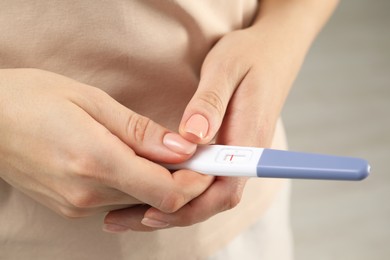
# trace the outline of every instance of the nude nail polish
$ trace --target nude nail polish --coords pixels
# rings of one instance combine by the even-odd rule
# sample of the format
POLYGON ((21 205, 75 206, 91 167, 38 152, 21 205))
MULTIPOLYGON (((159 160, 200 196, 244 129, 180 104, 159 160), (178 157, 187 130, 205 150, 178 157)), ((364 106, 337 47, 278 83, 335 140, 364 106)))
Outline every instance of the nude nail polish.
POLYGON ((177 153, 184 154, 192 154, 196 149, 196 144, 194 144, 186 140, 182 137, 179 135, 175 133, 167 133, 163 138, 163 144, 172 151, 177 153))
POLYGON ((168 226, 169 224, 165 222, 160 221, 148 218, 143 218, 141 222, 143 225, 154 228, 164 228, 168 226))
POLYGON ((190 133, 196 136, 201 139, 202 139, 206 136, 209 129, 209 124, 207 119, 203 116, 199 114, 194 114, 196 115, 192 115, 186 123, 184 129, 185 132, 190 133))
POLYGON ((113 224, 104 224, 103 227, 103 231, 110 233, 121 233, 126 231, 130 229, 129 228, 121 225, 113 224))

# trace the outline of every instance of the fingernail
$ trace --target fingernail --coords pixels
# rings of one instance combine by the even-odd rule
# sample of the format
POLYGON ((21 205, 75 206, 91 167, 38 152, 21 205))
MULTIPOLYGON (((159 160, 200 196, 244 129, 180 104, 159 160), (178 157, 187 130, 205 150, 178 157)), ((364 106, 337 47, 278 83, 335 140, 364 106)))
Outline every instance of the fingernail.
POLYGON ((177 153, 184 154, 192 154, 195 150, 197 145, 190 142, 189 142, 183 138, 179 135, 174 133, 168 133, 164 136, 163 140, 163 144, 171 150, 177 153))
POLYGON ((149 227, 158 228, 164 228, 168 226, 169 224, 165 222, 160 221, 148 218, 143 218, 141 222, 144 225, 149 227))
POLYGON ((186 123, 184 129, 185 132, 190 133, 202 139, 206 136, 207 133, 209 128, 209 124, 207 119, 203 116, 199 114, 194 114, 196 115, 191 116, 189 120, 186 123))
POLYGON ((128 230, 129 230, 129 228, 125 226, 114 224, 104 224, 103 227, 103 231, 111 233, 119 233, 124 232, 128 230))

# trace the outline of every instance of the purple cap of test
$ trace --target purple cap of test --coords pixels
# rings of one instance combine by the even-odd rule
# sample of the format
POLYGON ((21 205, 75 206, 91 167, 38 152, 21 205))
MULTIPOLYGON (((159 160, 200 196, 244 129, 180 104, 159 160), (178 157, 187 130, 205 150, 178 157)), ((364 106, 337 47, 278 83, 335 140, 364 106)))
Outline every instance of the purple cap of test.
POLYGON ((266 149, 265 148, 257 166, 257 176, 259 177, 312 179, 339 180, 362 180, 368 176, 370 169, 368 162, 362 159, 356 158, 325 155, 277 150, 266 149))

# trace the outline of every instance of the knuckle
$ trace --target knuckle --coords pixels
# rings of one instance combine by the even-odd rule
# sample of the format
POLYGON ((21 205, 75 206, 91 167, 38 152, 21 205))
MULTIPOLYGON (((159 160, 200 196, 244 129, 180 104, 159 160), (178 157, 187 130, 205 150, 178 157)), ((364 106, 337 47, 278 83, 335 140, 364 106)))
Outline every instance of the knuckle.
POLYGON ((204 92, 199 96, 199 100, 206 106, 209 111, 210 109, 215 111, 219 114, 217 115, 223 116, 225 111, 225 103, 222 99, 220 94, 213 90, 208 90, 204 92))
POLYGON ((62 216, 68 219, 72 219, 81 218, 81 216, 78 211, 68 207, 62 207, 60 210, 60 212, 61 216, 62 216))
POLYGON ((239 194, 235 194, 231 196, 229 202, 228 207, 229 205, 229 209, 235 208, 240 202, 241 200, 241 196, 239 194))
POLYGON ((77 157, 73 158, 69 164, 71 174, 76 176, 80 178, 91 179, 93 174, 97 172, 100 164, 100 161, 94 155, 90 154, 81 154, 77 157))
POLYGON ((229 180, 231 181, 230 185, 230 190, 229 194, 225 199, 223 205, 223 209, 225 210, 229 210, 234 208, 240 203, 245 185, 246 181, 246 178, 233 178, 229 180))
POLYGON ((241 200, 241 196, 239 194, 235 193, 231 195, 227 197, 226 197, 223 203, 222 211, 224 211, 229 210, 234 208, 239 204, 241 200))
POLYGON ((130 139, 134 141, 137 143, 143 143, 146 135, 146 133, 151 123, 151 121, 149 118, 133 113, 129 115, 128 120, 126 124, 126 132, 129 137, 133 137, 130 139))
POLYGON ((65 199, 71 209, 77 210, 88 209, 86 208, 91 208, 98 204, 98 197, 94 192, 87 190, 79 190, 77 191, 72 191, 65 195, 65 199))
POLYGON ((162 211, 166 213, 173 213, 175 212, 183 206, 185 201, 184 195, 176 191, 172 191, 166 194, 162 197, 158 208, 162 211))
POLYGON ((76 208, 68 206, 64 206, 59 209, 59 214, 65 218, 70 219, 74 219, 81 218, 87 216, 86 212, 81 210, 81 209, 76 208))
POLYGON ((70 152, 66 159, 62 162, 67 165, 65 165, 66 172, 71 176, 77 179, 80 179, 84 181, 90 181, 97 182, 101 183, 106 181, 107 177, 105 173, 110 172, 110 163, 108 157, 104 156, 110 153, 110 151, 105 151, 109 149, 104 148, 104 144, 99 147, 94 147, 90 149, 82 151, 76 151, 70 152))

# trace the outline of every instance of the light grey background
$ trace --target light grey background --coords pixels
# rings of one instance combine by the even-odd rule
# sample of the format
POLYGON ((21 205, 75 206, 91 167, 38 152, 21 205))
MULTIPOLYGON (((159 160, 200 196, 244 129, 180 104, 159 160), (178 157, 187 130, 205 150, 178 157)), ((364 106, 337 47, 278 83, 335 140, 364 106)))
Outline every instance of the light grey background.
POLYGON ((362 182, 341 182, 297 180, 293 182, 292 211, 292 223, 295 239, 295 255, 297 260, 321 259, 344 260, 390 259, 390 78, 390 1, 351 0, 342 2, 336 12, 315 42, 295 83, 283 112, 284 119, 289 139, 290 150, 324 153, 361 157, 367 159, 372 167, 372 175, 362 182))

